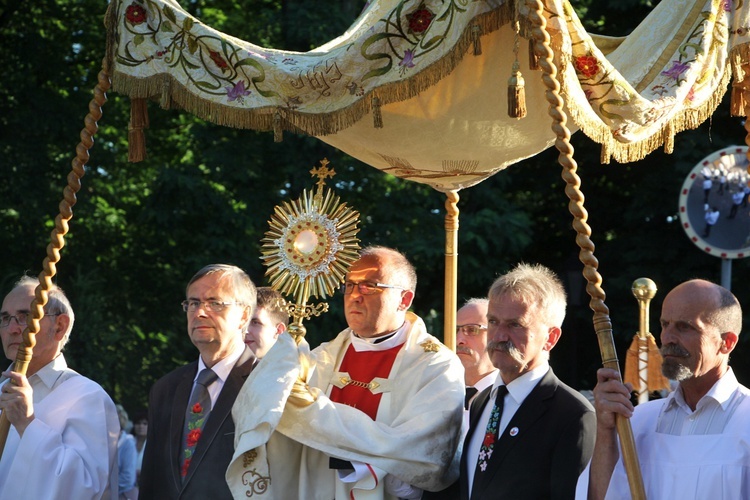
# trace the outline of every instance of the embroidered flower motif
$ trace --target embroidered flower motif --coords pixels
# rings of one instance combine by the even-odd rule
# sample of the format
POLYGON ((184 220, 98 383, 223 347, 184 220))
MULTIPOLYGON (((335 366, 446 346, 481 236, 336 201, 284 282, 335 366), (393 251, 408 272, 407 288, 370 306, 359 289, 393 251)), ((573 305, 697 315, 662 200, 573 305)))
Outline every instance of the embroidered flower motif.
POLYGON ((224 59, 218 52, 214 51, 209 51, 209 55, 212 60, 220 69, 224 70, 228 68, 228 64, 224 59))
POLYGON ((662 75, 675 80, 675 81, 679 81, 679 78, 688 70, 689 66, 688 64, 677 61, 672 61, 672 67, 667 70, 662 72, 662 75))
POLYGON ((192 447, 191 448, 195 446, 200 438, 202 433, 202 429, 193 429, 189 431, 189 432, 186 439, 187 445, 187 446, 192 447))
POLYGON ((599 71, 599 67, 598 60, 593 56, 588 55, 586 56, 579 56, 575 58, 575 65, 576 71, 586 78, 591 78, 595 76, 599 71))
POLYGON ((203 412, 203 409, 200 403, 195 403, 192 408, 191 411, 191 412, 195 414, 199 414, 203 412))
POLYGON ((415 66, 413 62, 414 56, 414 51, 410 49, 407 49, 404 54, 403 59, 399 63, 400 69, 400 73, 403 75, 407 69, 412 68, 415 66))
POLYGON ((128 22, 133 25, 138 25, 143 23, 146 21, 147 15, 146 10, 141 6, 133 3, 127 7, 125 13, 125 17, 128 22))
POLYGON ((417 10, 406 16, 408 21, 409 31, 413 33, 420 34, 426 31, 429 27, 432 21, 435 16, 432 12, 422 6, 420 6, 417 10))
POLYGON ((724 0, 722 4, 722 7, 725 12, 731 12, 732 8, 732 0, 724 0))
POLYGON ((495 440, 495 435, 489 432, 485 434, 485 436, 482 445, 489 448, 490 447, 494 444, 495 440))
POLYGON ((242 104, 244 101, 244 97, 251 94, 251 92, 245 88, 245 81, 240 81, 232 87, 227 86, 225 88, 227 92, 228 101, 238 101, 242 104))
POLYGON ((183 462, 181 469, 181 476, 184 477, 188 474, 187 473, 191 460, 191 458, 186 458, 183 462))

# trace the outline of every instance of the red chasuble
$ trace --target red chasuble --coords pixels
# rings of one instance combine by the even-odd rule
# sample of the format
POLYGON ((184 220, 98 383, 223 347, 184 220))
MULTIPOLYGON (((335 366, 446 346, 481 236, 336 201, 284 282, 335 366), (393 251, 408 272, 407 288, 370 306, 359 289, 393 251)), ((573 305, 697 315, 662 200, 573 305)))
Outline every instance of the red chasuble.
POLYGON ((352 382, 342 388, 333 387, 330 398, 334 402, 342 403, 357 408, 375 420, 382 393, 373 394, 369 388, 361 386, 369 384, 375 377, 388 378, 397 354, 404 344, 389 349, 380 351, 366 351, 358 352, 350 345, 338 370, 339 372, 348 373, 352 382))

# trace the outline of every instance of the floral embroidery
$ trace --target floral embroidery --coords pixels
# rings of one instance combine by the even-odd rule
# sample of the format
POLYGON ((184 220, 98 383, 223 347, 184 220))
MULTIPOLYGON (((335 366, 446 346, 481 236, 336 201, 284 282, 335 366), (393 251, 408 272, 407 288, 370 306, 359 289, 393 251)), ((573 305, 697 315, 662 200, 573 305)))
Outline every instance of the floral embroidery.
POLYGON ((143 23, 146 21, 147 15, 146 10, 141 6, 133 3, 126 8, 125 17, 128 22, 133 25, 138 25, 143 23))
POLYGON ((689 65, 685 63, 678 61, 672 61, 672 67, 667 70, 662 72, 661 74, 678 82, 679 82, 681 76, 689 69, 689 65))
POLYGON ((191 459, 190 458, 186 458, 183 462, 181 469, 181 476, 184 477, 187 475, 187 471, 189 467, 191 459))
POLYGON ((426 31, 429 27, 434 17, 433 13, 421 5, 418 9, 407 16, 408 23, 410 32, 420 34, 426 31))
POLYGON ((203 410, 200 404, 201 403, 194 403, 196 404, 192 407, 191 412, 195 414, 199 414, 203 412, 203 410))
POLYGON ((187 440, 187 445, 190 447, 194 447, 197 443, 202 433, 201 429, 193 429, 188 433, 187 440))
POLYGON ((495 404, 492 409, 487 426, 485 435, 480 448, 477 465, 483 473, 486 469, 493 452, 494 446, 497 440, 497 433, 501 415, 499 407, 495 404))
POLYGON ((212 60, 220 69, 225 70, 229 67, 227 63, 218 52, 214 51, 209 51, 209 55, 212 60))
POLYGON ((415 66, 413 62, 414 56, 414 51, 410 49, 406 49, 403 59, 398 63, 401 67, 400 71, 403 75, 407 69, 415 66))
POLYGON ((240 81, 232 87, 224 87, 227 91, 227 95, 228 101, 235 101, 244 102, 244 96, 250 95, 251 91, 246 89, 244 81, 240 81))
POLYGON ((579 56, 575 58, 575 63, 576 71, 581 74, 585 78, 591 78, 595 76, 599 71, 599 64, 595 56, 587 55, 585 56, 579 56))

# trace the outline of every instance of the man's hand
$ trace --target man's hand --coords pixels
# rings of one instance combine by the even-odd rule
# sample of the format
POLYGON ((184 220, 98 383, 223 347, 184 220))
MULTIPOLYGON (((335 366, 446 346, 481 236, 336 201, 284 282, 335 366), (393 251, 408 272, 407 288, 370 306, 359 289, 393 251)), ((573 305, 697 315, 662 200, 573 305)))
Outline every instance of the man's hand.
POLYGON ((633 414, 634 408, 630 400, 630 395, 632 391, 632 384, 623 384, 620 380, 619 374, 615 370, 607 368, 602 368, 597 371, 597 384, 593 391, 595 400, 594 404, 596 411, 598 427, 611 430, 615 428, 615 417, 617 413, 629 419, 633 414))
POLYGON ((0 410, 5 414, 9 421, 16 429, 18 433, 22 436, 27 426, 34 420, 33 395, 33 391, 26 376, 16 372, 6 371, 1 374, 10 378, 2 387, 0 394, 0 410))

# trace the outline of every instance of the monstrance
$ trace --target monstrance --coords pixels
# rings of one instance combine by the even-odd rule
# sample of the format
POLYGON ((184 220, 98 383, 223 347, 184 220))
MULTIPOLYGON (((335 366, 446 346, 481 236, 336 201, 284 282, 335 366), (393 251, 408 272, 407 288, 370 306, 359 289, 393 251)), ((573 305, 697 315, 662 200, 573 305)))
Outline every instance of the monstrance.
POLYGON ((296 200, 276 206, 269 222, 270 227, 262 241, 262 259, 268 268, 265 275, 269 276, 271 287, 284 295, 292 295, 293 302, 287 302, 286 307, 292 320, 289 327, 289 331, 298 344, 307 331, 301 321, 328 311, 328 304, 324 302, 313 305, 307 302, 310 296, 321 298, 332 296, 344 279, 350 265, 358 258, 359 240, 356 236, 358 232, 359 213, 344 203, 325 184, 325 179, 335 175, 335 171, 328 167, 329 161, 325 158, 320 161, 320 167, 314 167, 310 172, 312 176, 318 178, 316 192, 303 190, 302 196, 296 200))

